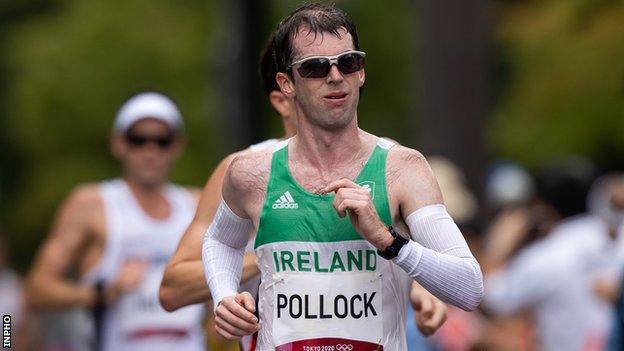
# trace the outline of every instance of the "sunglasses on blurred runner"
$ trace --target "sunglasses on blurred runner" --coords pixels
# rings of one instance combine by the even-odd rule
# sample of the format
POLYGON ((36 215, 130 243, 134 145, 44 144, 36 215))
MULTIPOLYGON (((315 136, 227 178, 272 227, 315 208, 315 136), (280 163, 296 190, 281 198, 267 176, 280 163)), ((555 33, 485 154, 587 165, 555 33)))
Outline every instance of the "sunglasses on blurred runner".
POLYGON ((149 143, 155 143, 160 149, 165 149, 171 146, 175 138, 171 134, 162 136, 148 136, 132 133, 127 133, 125 137, 126 141, 130 146, 135 147, 141 147, 149 143))
POLYGON ((291 70, 294 66, 299 65, 297 70, 302 77, 307 78, 323 78, 327 76, 331 70, 331 66, 335 64, 340 72, 345 75, 353 73, 363 69, 365 60, 365 52, 353 50, 352 51, 348 51, 335 56, 311 56, 295 61, 286 68, 291 70))

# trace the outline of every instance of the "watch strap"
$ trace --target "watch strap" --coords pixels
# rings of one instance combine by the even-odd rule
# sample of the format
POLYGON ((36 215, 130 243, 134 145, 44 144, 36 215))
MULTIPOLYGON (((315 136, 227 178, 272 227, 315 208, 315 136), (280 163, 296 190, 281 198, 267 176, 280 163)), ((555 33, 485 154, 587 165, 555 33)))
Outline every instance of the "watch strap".
POLYGON ((377 249, 378 254, 382 257, 389 260, 395 258, 399 253, 401 249, 409 240, 405 238, 396 232, 392 226, 389 226, 388 229, 390 233, 394 239, 392 243, 383 251, 377 249))

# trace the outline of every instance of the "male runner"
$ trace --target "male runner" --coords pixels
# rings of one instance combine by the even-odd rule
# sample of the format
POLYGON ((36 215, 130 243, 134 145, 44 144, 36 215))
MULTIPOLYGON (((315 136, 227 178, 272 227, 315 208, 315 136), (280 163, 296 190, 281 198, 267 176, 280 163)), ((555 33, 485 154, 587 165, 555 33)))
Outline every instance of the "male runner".
POLYGON ((275 52, 278 70, 276 77, 282 91, 293 102, 298 118, 298 134, 269 150, 238 155, 232 162, 224 178, 221 202, 204 242, 203 257, 207 280, 214 300, 217 331, 228 339, 259 331, 257 350, 405 350, 404 311, 407 296, 403 271, 442 300, 467 310, 475 309, 483 298, 482 274, 461 233, 446 211, 435 179, 424 157, 420 153, 369 134, 357 127, 358 90, 364 85, 364 53, 360 51, 355 27, 341 10, 329 5, 313 3, 297 9, 279 24, 275 36, 275 52), (256 231, 255 247, 262 279, 259 294, 260 323, 254 315, 255 301, 249 293, 237 293, 247 233, 256 231), (413 240, 406 240, 399 233, 411 236, 413 240))
POLYGON ((132 98, 123 105, 117 114, 110 142, 112 154, 122 163, 122 178, 79 186, 63 204, 47 239, 34 262, 28 279, 27 294, 30 305, 41 308, 66 308, 78 306, 91 308, 95 311, 96 329, 96 347, 100 350, 203 350, 202 306, 191 306, 172 314, 164 311, 158 301, 158 289, 166 262, 170 258, 183 231, 191 220, 197 204, 197 192, 167 182, 171 168, 184 148, 183 122, 175 104, 165 96, 155 93, 142 93, 132 98), (70 272, 78 275, 79 283, 69 278, 70 272))
MULTIPOLYGON (((223 177, 231 161, 238 155, 244 152, 255 152, 270 148, 276 144, 278 139, 271 139, 252 146, 249 149, 234 153, 226 157, 215 170, 206 184, 193 221, 184 234, 176 251, 166 267, 160 289, 160 302, 166 310, 173 311, 181 307, 196 303, 202 303, 210 298, 210 292, 205 280, 201 256, 200 246, 205 232, 211 222, 219 204, 223 177)), ((276 73, 276 64, 274 59, 273 38, 271 38, 261 56, 260 63, 260 73, 267 96, 272 106, 279 114, 284 127, 285 134, 281 140, 294 136, 297 128, 297 121, 292 103, 281 91, 275 79, 276 73)), ((440 301, 419 285, 414 284, 410 295, 412 304, 417 312, 415 321, 420 331, 426 335, 431 335, 443 324, 446 318, 446 306, 440 301)), ((246 282, 259 272, 257 268, 255 254, 245 254, 241 281, 246 282)), ((242 342, 244 351, 248 349, 249 339, 243 337, 242 342)), ((247 286, 254 290, 250 285, 259 283, 252 280, 247 286)))

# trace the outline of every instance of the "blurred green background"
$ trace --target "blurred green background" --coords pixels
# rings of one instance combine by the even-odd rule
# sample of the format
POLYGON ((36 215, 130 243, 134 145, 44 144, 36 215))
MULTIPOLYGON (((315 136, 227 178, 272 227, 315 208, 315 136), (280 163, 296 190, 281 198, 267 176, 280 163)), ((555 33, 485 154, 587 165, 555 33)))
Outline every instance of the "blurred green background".
MULTIPOLYGON (((0 227, 6 235, 15 267, 24 271, 46 232, 57 206, 77 183, 97 181, 118 175, 119 167, 108 152, 107 139, 116 110, 130 95, 147 89, 162 92, 176 100, 186 120, 189 144, 173 175, 174 181, 200 187, 220 158, 247 143, 281 135, 279 120, 269 108, 262 91, 256 85, 254 114, 266 127, 235 143, 222 130, 236 130, 236 120, 230 120, 223 106, 224 79, 234 72, 222 69, 229 51, 224 49, 232 16, 237 15, 228 1, 173 0, 24 0, 0 2, 0 205, 0 227)), ((570 155, 588 156, 605 167, 621 167, 624 163, 624 11, 624 1, 584 0, 484 1, 484 24, 486 40, 488 114, 483 118, 485 159, 509 158, 533 169, 570 155)), ((337 2, 357 24, 362 48, 367 52, 367 87, 359 110, 360 126, 376 134, 389 136, 409 146, 419 147, 418 132, 429 127, 418 123, 421 69, 419 59, 424 48, 420 39, 422 9, 410 1, 351 0, 337 2)), ((255 56, 277 21, 301 2, 281 0, 264 2, 256 16, 255 56)))

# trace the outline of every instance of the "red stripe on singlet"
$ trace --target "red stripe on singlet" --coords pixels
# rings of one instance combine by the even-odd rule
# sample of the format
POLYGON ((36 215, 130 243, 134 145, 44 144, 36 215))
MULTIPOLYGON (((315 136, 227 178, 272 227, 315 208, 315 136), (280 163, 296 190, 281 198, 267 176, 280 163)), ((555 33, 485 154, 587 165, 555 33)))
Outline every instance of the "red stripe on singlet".
POLYGON ((187 337, 189 334, 188 330, 184 329, 168 328, 147 328, 145 329, 141 329, 128 334, 126 338, 130 340, 156 336, 166 336, 178 338, 187 337))
POLYGON ((252 335, 252 342, 251 340, 249 351, 255 351, 257 343, 258 332, 257 332, 252 335))

